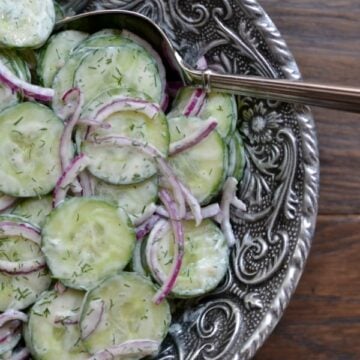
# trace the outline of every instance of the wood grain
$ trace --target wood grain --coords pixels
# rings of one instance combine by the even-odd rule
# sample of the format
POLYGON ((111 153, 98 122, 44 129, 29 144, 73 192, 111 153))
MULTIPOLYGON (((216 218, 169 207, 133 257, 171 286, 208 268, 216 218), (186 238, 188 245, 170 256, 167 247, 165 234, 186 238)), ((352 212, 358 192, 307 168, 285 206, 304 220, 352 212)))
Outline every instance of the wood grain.
MULTIPOLYGON (((360 115, 314 108, 313 111, 317 127, 320 151, 321 171, 321 185, 318 224, 310 256, 303 277, 287 311, 274 332, 256 356, 257 360, 287 359, 292 360, 360 360, 360 115)), ((282 33, 295 57, 305 80, 342 84, 352 86, 360 86, 360 0, 259 0, 282 33)))

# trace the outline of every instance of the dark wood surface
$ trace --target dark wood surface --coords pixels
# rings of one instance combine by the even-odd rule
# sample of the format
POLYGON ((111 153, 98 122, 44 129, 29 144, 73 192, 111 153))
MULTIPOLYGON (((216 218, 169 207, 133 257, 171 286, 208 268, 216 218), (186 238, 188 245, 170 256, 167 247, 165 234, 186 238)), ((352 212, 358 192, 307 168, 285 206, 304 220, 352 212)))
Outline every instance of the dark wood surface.
MULTIPOLYGON (((304 274, 289 307, 274 332, 256 356, 256 360, 271 360, 275 359, 294 360, 356 360, 360 359, 360 115, 314 108, 313 112, 317 126, 320 149, 321 173, 321 184, 319 214, 316 233, 311 252, 304 274)), ((304 79, 314 81, 328 82, 360 87, 360 0, 259 0, 279 29, 286 40, 297 61, 304 79)))

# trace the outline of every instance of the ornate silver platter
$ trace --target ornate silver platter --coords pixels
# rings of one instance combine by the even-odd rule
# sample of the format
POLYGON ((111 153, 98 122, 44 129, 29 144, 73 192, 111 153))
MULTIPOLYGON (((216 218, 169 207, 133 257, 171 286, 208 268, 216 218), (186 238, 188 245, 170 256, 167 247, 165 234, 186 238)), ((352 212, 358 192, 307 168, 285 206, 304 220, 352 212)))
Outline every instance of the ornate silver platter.
MULTIPOLYGON (((158 359, 205 360, 248 359, 252 357, 272 331, 282 315, 301 276, 310 247, 316 221, 319 171, 317 143, 313 120, 307 108, 249 98, 239 98, 239 128, 244 140, 246 151, 246 171, 237 193, 248 206, 246 214, 233 211, 232 220, 238 241, 231 254, 231 265, 226 278, 220 287, 211 294, 195 301, 179 303, 173 324, 158 359)), ((212 68, 229 73, 255 74, 266 77, 284 77, 299 80, 300 74, 292 56, 276 28, 264 11, 254 0, 119 0, 63 1, 67 14, 99 9, 125 9, 139 12, 151 18, 164 29, 177 49, 184 55, 192 55, 195 49, 199 55, 204 55, 212 68)))

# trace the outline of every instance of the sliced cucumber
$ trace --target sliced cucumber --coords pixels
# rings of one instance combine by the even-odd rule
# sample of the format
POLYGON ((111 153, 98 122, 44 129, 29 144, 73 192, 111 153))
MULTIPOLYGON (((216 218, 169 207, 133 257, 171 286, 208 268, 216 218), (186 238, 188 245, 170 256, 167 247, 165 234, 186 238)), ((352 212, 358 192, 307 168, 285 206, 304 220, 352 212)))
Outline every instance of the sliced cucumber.
POLYGON ((229 160, 228 177, 235 177, 239 182, 242 178, 244 173, 245 161, 245 153, 244 144, 240 134, 236 129, 229 143, 229 160))
MULTIPOLYGON (((184 221, 185 251, 181 270, 177 279, 175 286, 172 291, 173 297, 189 297, 202 295, 214 289, 220 282, 223 278, 228 267, 229 257, 229 249, 225 238, 221 230, 210 220, 204 220, 199 226, 196 226, 194 221, 184 221)), ((160 270, 165 276, 169 274, 172 265, 174 250, 174 237, 170 227, 169 230, 154 244, 158 263, 160 270)))
POLYGON ((88 49, 95 50, 101 48, 111 47, 115 47, 134 43, 130 40, 117 34, 95 33, 78 45, 74 50, 74 52, 77 52, 85 50, 90 50, 88 49))
POLYGON ((37 70, 38 77, 42 85, 46 87, 50 87, 57 72, 63 67, 71 52, 74 48, 88 36, 86 33, 74 30, 66 30, 68 31, 63 31, 52 36, 48 41, 44 48, 41 49, 37 70))
POLYGON ((59 71, 56 75, 53 81, 52 88, 54 89, 55 93, 52 103, 52 107, 54 111, 60 118, 64 119, 64 104, 62 98, 66 91, 67 91, 73 87, 74 75, 76 70, 83 59, 90 52, 81 52, 74 54, 69 58, 65 64, 59 71))
MULTIPOLYGON (((206 120, 210 117, 216 119, 218 123, 217 130, 221 137, 227 141, 230 139, 231 135, 235 129, 237 120, 237 108, 235 96, 224 93, 212 92, 207 94, 203 105, 198 115, 201 119, 206 120)), ((183 87, 178 92, 174 101, 172 109, 168 117, 176 117, 182 114, 190 99, 194 89, 190 87, 183 87)))
MULTIPOLYGON (((147 339, 157 341, 162 341, 166 335, 171 319, 169 304, 165 301, 159 305, 155 305, 152 300, 156 292, 155 288, 151 281, 135 273, 122 272, 105 280, 99 285, 90 291, 86 295, 81 313, 80 324, 81 332, 86 333, 93 301, 103 301, 104 309, 99 326, 84 340, 84 344, 90 353, 95 353, 112 345, 120 344, 128 340, 143 339, 147 339)), ((138 357, 132 357, 133 360, 140 358, 138 357)))
POLYGON ((78 360, 87 359, 91 356, 86 352, 80 339, 80 330, 78 324, 68 324, 66 320, 70 318, 75 318, 80 315, 80 310, 84 295, 84 293, 77 290, 67 289, 64 293, 60 294, 54 291, 50 291, 43 294, 41 298, 37 301, 31 309, 29 315, 29 320, 25 332, 26 333, 25 340, 27 345, 35 359, 48 360, 78 360))
MULTIPOLYGON (((209 202, 221 189, 226 176, 228 163, 227 154, 227 148, 223 140, 217 132, 213 131, 208 137, 192 148, 169 158, 170 163, 178 176, 189 188, 197 199, 204 204, 209 202)), ((191 134, 199 128, 202 124, 203 120, 196 117, 190 117, 180 116, 180 117, 169 120, 169 127, 171 142, 175 142, 191 134)))
POLYGON ((40 199, 34 198, 27 199, 17 204, 15 208, 12 212, 12 214, 20 216, 26 219, 31 223, 39 227, 43 226, 47 217, 52 210, 52 196, 46 196, 40 199))
POLYGON ((50 109, 37 103, 28 102, 13 106, 3 111, 0 115, 0 132, 2 135, 2 140, 0 143, 0 153, 2 157, 0 164, 0 191, 11 196, 24 197, 31 197, 48 194, 54 187, 58 178, 61 174, 61 166, 59 156, 60 137, 63 131, 63 124, 50 109))
POLYGON ((136 273, 142 276, 146 277, 150 275, 150 273, 146 267, 144 267, 143 262, 143 245, 145 240, 138 240, 136 243, 131 261, 130 266, 131 270, 136 273))
POLYGON ((97 179, 94 179, 95 185, 95 194, 96 196, 112 203, 124 209, 129 215, 131 220, 133 221, 142 216, 147 206, 157 201, 158 189, 158 180, 156 176, 140 183, 127 185, 113 185, 97 179))
POLYGON ((144 50, 136 44, 113 47, 101 48, 86 56, 76 71, 74 81, 74 85, 79 87, 84 92, 85 103, 94 98, 101 92, 110 88, 119 87, 129 88, 135 91, 140 91, 148 95, 154 101, 158 103, 161 101, 162 93, 162 87, 160 75, 155 60, 144 50))
MULTIPOLYGON (((153 159, 134 148, 125 147, 121 148, 114 146, 105 146, 84 140, 80 150, 89 157, 90 161, 88 169, 93 175, 107 182, 114 184, 132 184, 141 182, 153 176, 157 170, 153 159)), ((134 110, 129 105, 129 110, 124 109, 123 111, 115 113, 107 118, 105 122, 110 124, 112 128, 106 129, 99 127, 92 132, 92 135, 99 138, 109 136, 119 135, 129 137, 151 145, 155 147, 162 153, 166 155, 168 151, 169 141, 168 123, 166 118, 162 111, 157 112, 153 118, 148 117, 146 113, 140 109, 134 110)))
POLYGON ((42 249, 45 255, 49 267, 54 277, 60 280, 67 286, 82 289, 88 289, 104 278, 122 269, 129 263, 135 244, 135 233, 126 214, 120 209, 102 200, 91 198, 74 198, 65 202, 50 214, 43 228, 42 235, 42 249))
MULTIPOLYGON (((0 311, 4 311, 8 309, 13 309, 20 310, 25 308, 34 303, 41 293, 47 289, 50 285, 51 279, 47 269, 43 269, 24 275, 11 275, 0 272, 0 311)), ((8 261, 17 262, 42 258, 43 255, 38 245, 31 241, 19 236, 12 236, 6 237, 0 239, 0 260, 4 260, 8 261)), ((1 216, 0 221, 10 221, 23 223, 23 218, 12 215, 1 216)))
POLYGON ((55 22, 55 8, 52 0, 2 0, 0 3, 0 44, 10 47, 30 47, 34 48, 39 47, 46 41, 53 29, 55 22))

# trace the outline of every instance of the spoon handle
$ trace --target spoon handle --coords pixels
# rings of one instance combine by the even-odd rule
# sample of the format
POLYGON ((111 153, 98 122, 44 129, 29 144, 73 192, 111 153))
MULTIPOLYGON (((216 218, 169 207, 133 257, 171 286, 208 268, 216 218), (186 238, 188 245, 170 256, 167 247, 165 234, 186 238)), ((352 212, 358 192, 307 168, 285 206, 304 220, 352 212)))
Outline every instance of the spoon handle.
POLYGON ((215 73, 209 70, 203 71, 191 71, 191 74, 188 73, 188 80, 194 84, 202 85, 204 89, 225 92, 231 92, 236 94, 273 100, 317 106, 353 112, 360 112, 360 88, 356 88, 337 86, 280 79, 271 79, 253 76, 226 75, 215 73))

